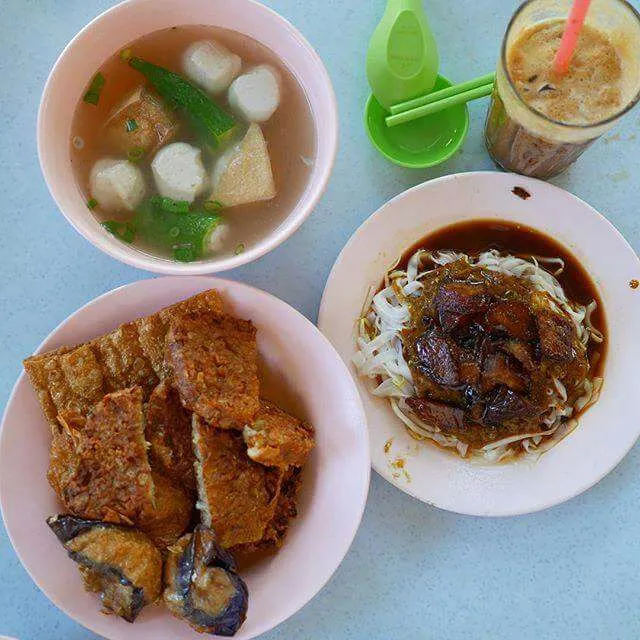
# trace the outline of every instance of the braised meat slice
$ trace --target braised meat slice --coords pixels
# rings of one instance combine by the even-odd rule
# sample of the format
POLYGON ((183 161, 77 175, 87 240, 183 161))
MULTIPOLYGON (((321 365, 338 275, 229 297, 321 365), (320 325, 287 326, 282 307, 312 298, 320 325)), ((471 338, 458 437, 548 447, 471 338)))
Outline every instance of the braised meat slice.
POLYGON ((497 347, 507 353, 518 361, 524 370, 531 372, 535 367, 532 348, 526 343, 516 340, 510 340, 497 346, 497 347))
POLYGON ((484 286, 460 282, 454 282, 441 285, 434 300, 440 323, 445 332, 450 333, 471 319, 473 315, 484 311, 489 307, 491 300, 484 286))
POLYGON ((458 431, 463 427, 464 413, 462 409, 442 403, 436 402, 427 399, 415 398, 407 398, 407 403, 412 410, 426 423, 431 426, 445 432, 458 431))
POLYGON ((526 392, 529 384, 529 377, 518 372, 516 362, 506 354, 502 353, 490 353, 484 360, 482 378, 482 387, 484 392, 487 392, 499 385, 503 385, 515 392, 521 393, 526 392))
POLYGON ((485 317, 488 328, 490 331, 500 330, 504 331, 508 336, 522 340, 527 341, 533 338, 535 334, 533 318, 528 307, 524 302, 513 300, 499 303, 493 306, 486 312, 485 317))
POLYGON ((570 320, 554 312, 543 310, 536 315, 536 321, 542 355, 550 360, 558 362, 569 362, 574 358, 574 354, 572 345, 574 334, 574 329, 570 320))
POLYGON ((487 396, 485 407, 482 417, 482 422, 488 425, 500 426, 507 421, 517 419, 530 419, 539 415, 540 411, 537 407, 520 395, 503 385, 495 387, 487 396))
POLYGON ((455 386, 460 382, 457 362, 453 355, 451 341, 437 329, 433 329, 419 336, 415 343, 419 369, 436 383, 447 386, 455 386))

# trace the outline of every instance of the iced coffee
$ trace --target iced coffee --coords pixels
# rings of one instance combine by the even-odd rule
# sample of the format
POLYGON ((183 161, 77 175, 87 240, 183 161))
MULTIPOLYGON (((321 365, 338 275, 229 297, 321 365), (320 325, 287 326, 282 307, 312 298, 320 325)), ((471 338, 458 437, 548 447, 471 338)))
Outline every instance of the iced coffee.
POLYGON ((621 0, 593 0, 567 72, 563 74, 555 73, 553 62, 561 40, 570 6, 570 1, 531 0, 522 5, 511 21, 504 40, 485 131, 487 149, 496 163, 507 170, 541 178, 549 178, 565 170, 596 139, 612 126, 620 116, 631 108, 638 99, 640 91, 640 17, 630 5, 621 0))

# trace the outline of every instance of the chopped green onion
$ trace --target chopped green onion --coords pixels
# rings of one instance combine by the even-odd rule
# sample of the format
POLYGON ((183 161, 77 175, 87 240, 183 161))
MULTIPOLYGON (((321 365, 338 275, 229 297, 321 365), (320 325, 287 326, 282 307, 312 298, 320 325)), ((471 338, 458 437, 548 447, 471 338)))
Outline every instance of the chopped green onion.
POLYGON ((100 95, 105 84, 106 80, 104 76, 100 71, 93 78, 89 87, 83 98, 83 101, 90 104, 97 105, 99 101, 100 95))
POLYGON ((195 260, 198 256, 196 251, 191 243, 179 246, 173 248, 173 255, 176 260, 183 262, 191 262, 195 260))
POLYGON ((236 247, 234 251, 234 255, 239 255, 245 251, 245 246, 243 243, 239 243, 236 247))
POLYGON ((130 222, 123 222, 112 220, 102 222, 102 226, 108 231, 123 241, 131 244, 135 239, 136 231, 134 224, 130 222))
POLYGON ((178 237, 180 234, 180 229, 177 227, 172 227, 169 232, 169 237, 174 238, 178 237))
POLYGON ((138 124, 136 120, 134 119, 128 119, 125 124, 125 128, 127 132, 132 132, 138 129, 138 124))
POLYGON ((132 52, 130 48, 127 48, 121 51, 120 50, 119 56, 122 60, 126 62, 127 61, 132 57, 132 52))
POLYGON ((224 208, 222 202, 215 200, 211 201, 205 201, 203 205, 204 210, 210 213, 218 213, 224 208))
POLYGON ((95 209, 98 205, 98 201, 94 198, 90 198, 87 203, 87 207, 91 210, 95 209))
POLYGON ((150 200, 152 205, 170 213, 188 213, 190 210, 190 203, 187 201, 180 201, 171 199, 171 198, 159 196, 153 196, 150 200))
POLYGON ((134 147, 128 151, 127 156, 128 160, 135 163, 139 161, 143 158, 145 154, 145 150, 140 147, 134 147))

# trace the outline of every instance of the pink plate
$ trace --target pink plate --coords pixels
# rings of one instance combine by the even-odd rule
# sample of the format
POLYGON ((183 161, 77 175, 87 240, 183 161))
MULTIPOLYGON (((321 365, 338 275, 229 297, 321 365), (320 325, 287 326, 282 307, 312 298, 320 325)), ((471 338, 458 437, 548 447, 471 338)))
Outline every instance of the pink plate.
MULTIPOLYGON (((267 631, 297 612, 322 588, 342 561, 361 521, 369 483, 369 450, 366 423, 359 395, 347 369, 331 345, 311 323, 289 305, 266 293, 239 283, 209 277, 193 276, 143 280, 108 292, 85 305, 54 330, 40 346, 39 351, 79 343, 109 331, 119 325, 210 288, 220 290, 234 315, 252 320, 257 327, 264 394, 315 425, 318 444, 304 473, 298 517, 292 524, 285 545, 276 556, 249 569, 244 576, 251 596, 247 619, 236 638, 247 640, 267 631)), ((5 525, 18 556, 37 585, 62 610, 85 627, 111 640, 200 640, 204 637, 160 607, 147 607, 133 625, 116 617, 100 615, 97 596, 85 593, 76 567, 45 524, 45 518, 61 509, 47 481, 49 430, 31 386, 23 373, 18 379, 6 409, 0 435, 0 502, 5 525)))
POLYGON ((639 278, 640 260, 613 225, 582 200, 551 184, 513 174, 494 172, 473 172, 446 176, 418 185, 392 199, 364 222, 341 251, 327 282, 320 310, 319 327, 349 364, 355 350, 355 330, 369 289, 380 285, 386 271, 402 253, 428 234, 454 223, 476 219, 503 220, 527 225, 555 238, 576 256, 591 275, 601 295, 608 326, 603 390, 597 403, 581 416, 579 427, 535 463, 524 460, 493 466, 473 464, 427 443, 419 443, 410 437, 385 400, 371 396, 361 378, 356 381, 362 393, 370 435, 373 468, 384 478, 407 493, 433 506, 459 513, 484 516, 505 516, 534 512, 561 503, 593 486, 616 466, 640 436, 640 420, 623 400, 640 396, 640 378, 637 374, 640 350, 637 332, 640 321, 640 290, 629 287, 630 280, 639 278), (525 200, 512 191, 517 186, 529 192, 525 200))

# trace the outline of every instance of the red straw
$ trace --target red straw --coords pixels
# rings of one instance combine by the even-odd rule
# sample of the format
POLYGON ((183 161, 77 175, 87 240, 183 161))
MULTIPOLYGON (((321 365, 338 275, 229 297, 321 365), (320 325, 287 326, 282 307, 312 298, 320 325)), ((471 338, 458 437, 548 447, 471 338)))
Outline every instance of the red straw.
POLYGON ((562 75, 567 72, 576 47, 577 43, 591 0, 574 0, 566 24, 559 48, 556 54, 553 65, 555 73, 562 75))

